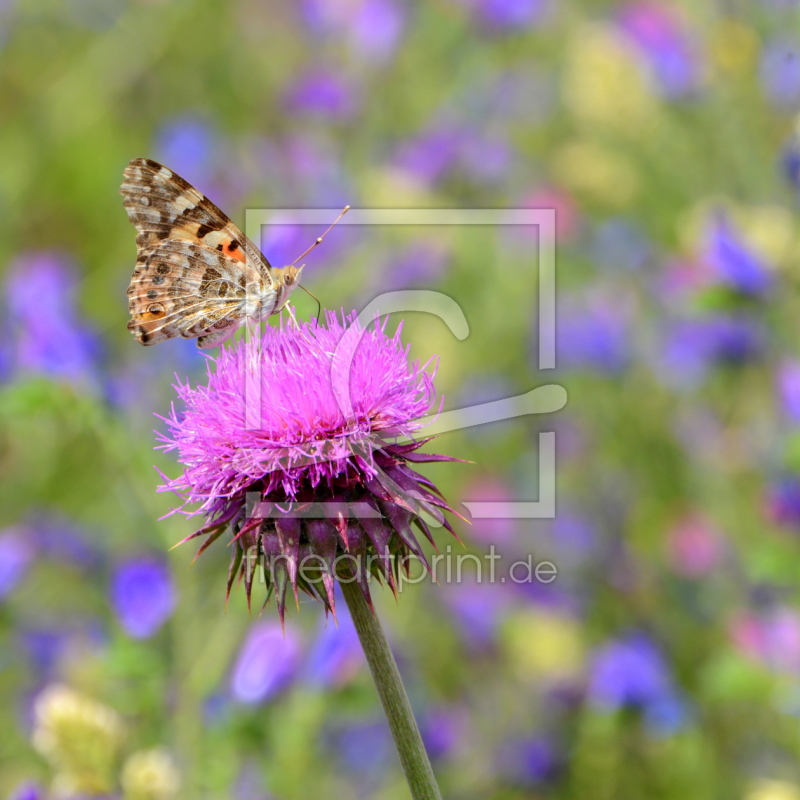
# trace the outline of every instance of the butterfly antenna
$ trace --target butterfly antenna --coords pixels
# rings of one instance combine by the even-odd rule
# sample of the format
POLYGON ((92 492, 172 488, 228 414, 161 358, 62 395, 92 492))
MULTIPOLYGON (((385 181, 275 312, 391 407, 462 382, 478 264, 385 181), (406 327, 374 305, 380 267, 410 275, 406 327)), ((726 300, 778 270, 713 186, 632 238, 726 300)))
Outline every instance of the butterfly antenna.
POLYGON ((347 204, 336 219, 321 236, 317 238, 313 244, 308 249, 292 262, 291 266, 293 266, 309 253, 318 245, 321 243, 324 237, 341 219, 350 208, 347 204))
POLYGON ((318 305, 318 310, 317 319, 320 320, 321 310, 321 303, 319 299, 309 290, 301 284, 298 284, 300 288, 304 290, 308 294, 315 300, 317 301, 318 305))

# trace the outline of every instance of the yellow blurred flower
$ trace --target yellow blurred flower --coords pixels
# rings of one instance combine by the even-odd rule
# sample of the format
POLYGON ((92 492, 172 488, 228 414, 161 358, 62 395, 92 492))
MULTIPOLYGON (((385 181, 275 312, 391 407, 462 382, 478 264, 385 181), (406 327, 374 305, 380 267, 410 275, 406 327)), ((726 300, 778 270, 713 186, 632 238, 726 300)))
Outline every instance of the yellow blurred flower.
POLYGON ((658 125, 662 107, 653 92, 652 80, 630 47, 612 27, 592 23, 579 29, 568 48, 562 87, 563 101, 578 122, 593 128, 598 127, 636 138, 646 135, 658 125))
POLYGON ((180 788, 180 775, 174 762, 168 752, 160 748, 136 752, 128 758, 122 770, 121 783, 125 800, 172 800, 177 794, 180 788))
POLYGON ((540 677, 555 680, 574 678, 580 674, 584 663, 584 650, 580 627, 576 621, 566 616, 532 610, 524 610, 510 616, 503 626, 503 640, 510 664, 521 679, 540 677))
POLYGON ((112 791, 114 782, 114 769, 123 736, 123 722, 114 710, 79 693, 64 685, 56 684, 48 687, 39 695, 35 703, 35 725, 32 739, 34 745, 52 765, 57 773, 54 788, 59 794, 100 794, 112 791))
POLYGON ((711 30, 708 43, 708 49, 712 65, 722 72, 735 73, 742 73, 750 71, 754 66, 758 55, 760 44, 757 33, 751 28, 738 20, 726 18, 716 22, 711 30))
POLYGON ((626 158, 599 144, 588 140, 574 140, 563 145, 553 154, 551 164, 554 179, 561 185, 579 194, 585 195, 587 199, 617 208, 628 205, 635 197, 639 190, 639 177, 633 166, 626 158))
POLYGON ((764 779, 758 781, 745 796, 745 800, 800 800, 800 789, 796 784, 778 780, 770 780, 764 779))

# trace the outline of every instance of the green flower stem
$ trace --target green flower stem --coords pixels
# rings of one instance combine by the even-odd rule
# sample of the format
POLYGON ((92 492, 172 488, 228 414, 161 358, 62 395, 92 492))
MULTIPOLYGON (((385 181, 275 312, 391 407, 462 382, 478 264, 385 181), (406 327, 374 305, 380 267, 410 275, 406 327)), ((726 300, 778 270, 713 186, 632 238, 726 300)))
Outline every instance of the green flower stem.
POLYGON ((340 584, 375 684, 414 800, 441 800, 441 795, 394 658, 379 620, 367 603, 356 581, 343 579, 340 584))

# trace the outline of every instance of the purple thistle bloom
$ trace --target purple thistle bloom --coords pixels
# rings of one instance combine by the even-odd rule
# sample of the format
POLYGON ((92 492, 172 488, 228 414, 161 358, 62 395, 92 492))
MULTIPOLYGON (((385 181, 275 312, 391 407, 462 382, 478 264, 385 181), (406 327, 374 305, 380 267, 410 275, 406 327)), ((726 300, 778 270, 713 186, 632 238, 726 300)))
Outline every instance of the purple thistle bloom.
POLYGON ((431 185, 442 179, 458 160, 462 144, 462 134, 454 129, 442 127, 424 132, 408 140, 401 145, 396 158, 396 164, 402 170, 426 184, 431 185))
POLYGON ((763 90, 768 100, 779 108, 794 109, 800 104, 800 46, 795 39, 780 38, 772 41, 764 49, 760 66, 760 77, 763 90))
POLYGON ((619 17, 619 27, 642 52, 654 73, 663 94, 669 98, 681 97, 696 87, 700 76, 699 64, 688 39, 671 9, 666 4, 645 1, 634 3, 624 7, 619 17))
POLYGON ((265 622, 253 626, 241 650, 233 670, 230 686, 233 697, 241 703, 252 704, 264 702, 285 688, 294 676, 298 665, 300 652, 300 641, 294 632, 290 629, 283 631, 281 626, 275 623, 265 622))
POLYGON ((62 256, 45 252, 32 252, 18 257, 12 265, 6 283, 6 299, 8 310, 11 344, 6 356, 12 368, 36 372, 73 381, 94 383, 97 378, 97 363, 99 359, 99 340, 88 327, 80 323, 74 305, 77 279, 69 263, 62 256))
POLYGON ((345 685, 354 677, 364 664, 364 656, 355 627, 349 614, 339 613, 338 625, 332 624, 329 619, 324 619, 324 625, 315 642, 308 659, 306 666, 307 682, 313 686, 326 687, 339 687, 345 685))
POLYGON ((167 566, 159 561, 148 558, 141 558, 121 565, 114 572, 111 589, 112 603, 119 622, 128 635, 134 638, 149 638, 163 625, 173 612, 176 600, 174 590, 167 566))
POLYGON ((0 534, 0 599, 8 595, 17 585, 24 575, 33 555, 32 548, 18 531, 12 529, 0 534))
POLYGON ((721 215, 717 215, 711 222, 704 259, 720 279, 746 295, 759 295, 770 287, 772 280, 768 268, 741 240, 727 219, 721 215))
POLYGON ((397 442, 418 430, 435 397, 432 373, 417 362, 408 363, 408 348, 400 341, 400 327, 394 336, 386 335, 385 323, 370 331, 361 327, 354 313, 348 320, 329 312, 324 325, 317 322, 267 329, 262 339, 224 349, 210 362, 207 386, 177 385, 177 391, 186 408, 165 418, 169 432, 161 437, 160 449, 177 451, 185 473, 160 487, 200 506, 192 514, 205 514, 207 525, 188 537, 207 536, 201 552, 230 528, 234 533, 228 592, 237 576, 243 579, 249 603, 254 576, 252 558, 263 559, 268 595, 276 593, 279 612, 283 619, 287 586, 304 591, 334 609, 334 579, 350 573, 353 560, 357 579, 368 600, 370 573, 394 586, 399 568, 409 569, 408 555, 412 554, 427 564, 411 525, 433 540, 421 513, 431 514, 453 533, 442 511, 453 511, 430 482, 411 468, 415 462, 457 460, 416 452, 428 439, 397 442))
POLYGON ((304 75, 287 89, 285 103, 290 112, 298 115, 316 117, 333 120, 345 120, 356 111, 356 100, 350 86, 341 79, 326 72, 315 72, 304 75))

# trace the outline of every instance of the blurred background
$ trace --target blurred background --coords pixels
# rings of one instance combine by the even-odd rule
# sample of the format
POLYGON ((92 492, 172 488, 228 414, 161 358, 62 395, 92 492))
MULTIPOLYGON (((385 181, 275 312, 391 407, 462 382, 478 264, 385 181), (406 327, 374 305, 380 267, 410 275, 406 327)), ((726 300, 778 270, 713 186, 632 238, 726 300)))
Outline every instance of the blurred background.
MULTIPOLYGON (((558 369, 537 369, 535 230, 338 226, 306 260, 305 282, 328 309, 356 309, 390 288, 437 289, 461 303, 472 333, 459 343, 437 318, 409 313, 403 331, 415 357, 441 356, 437 385, 449 409, 500 398, 556 381, 570 392, 565 410, 446 434, 435 449, 476 463, 431 465, 427 472, 452 500, 537 500, 538 432, 556 430, 558 501, 555 520, 482 521, 458 528, 469 552, 552 560, 559 572, 552 584, 426 583, 376 597, 445 795, 466 800, 800 799, 800 229, 796 218, 800 171, 794 116, 800 109, 800 10, 793 0, 699 3, 526 0, 302 0, 293 4, 254 0, 3 0, 0 4, 0 305, 0 798, 69 798, 291 800, 408 797, 386 725, 343 605, 338 629, 310 602, 290 614, 284 638, 273 607, 249 616, 239 591, 225 610, 226 547, 214 547, 189 571, 194 548, 167 549, 194 529, 183 517, 158 521, 177 501, 157 492, 158 468, 175 477, 178 464, 152 449, 176 379, 202 380, 207 360, 185 340, 142 349, 127 333, 126 291, 135 257, 134 235, 117 194, 123 167, 133 156, 155 157, 195 184, 242 225, 245 208, 436 207, 537 207, 557 209, 558 369)), ((283 225, 276 211, 260 242, 274 265, 290 263, 322 230, 283 225)), ((300 317, 314 315, 317 304, 296 292, 300 317)))

